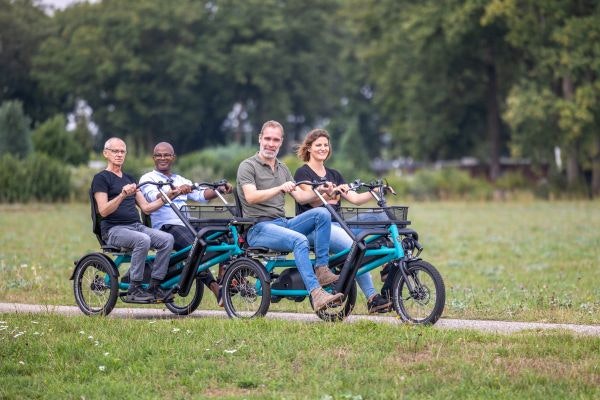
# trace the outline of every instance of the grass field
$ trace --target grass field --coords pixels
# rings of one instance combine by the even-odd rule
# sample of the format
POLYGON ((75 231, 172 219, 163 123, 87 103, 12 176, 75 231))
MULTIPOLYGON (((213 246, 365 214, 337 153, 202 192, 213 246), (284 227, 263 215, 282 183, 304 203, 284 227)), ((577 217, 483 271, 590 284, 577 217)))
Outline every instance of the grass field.
MULTIPOLYGON (((394 326, 363 322, 355 324, 304 323, 269 320, 242 321, 206 318, 183 318, 163 320, 144 320, 36 315, 0 314, 0 398, 244 398, 331 399, 416 398, 512 398, 533 399, 572 398, 592 399, 600 397, 600 338, 580 337, 568 333, 528 331, 510 336, 412 326, 394 326)), ((443 318, 467 318, 600 324, 600 202, 522 202, 518 203, 424 203, 412 205, 409 215, 425 249, 422 257, 437 266, 445 280, 448 293, 443 318)), ((0 302, 74 305, 70 276, 74 259, 98 247, 91 232, 87 205, 0 205, 0 302)), ((310 312, 309 304, 281 301, 271 309, 310 312)), ((218 308, 208 294, 199 308, 218 308)), ((359 296, 356 313, 366 313, 365 300, 359 296)))

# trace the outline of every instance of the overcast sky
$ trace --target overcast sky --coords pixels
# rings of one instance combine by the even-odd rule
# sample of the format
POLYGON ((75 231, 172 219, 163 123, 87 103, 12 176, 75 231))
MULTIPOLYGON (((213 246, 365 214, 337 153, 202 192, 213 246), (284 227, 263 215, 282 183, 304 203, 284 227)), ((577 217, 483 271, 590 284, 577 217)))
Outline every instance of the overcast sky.
MULTIPOLYGON (((63 9, 69 5, 73 3, 86 1, 87 0, 45 0, 41 0, 41 3, 44 4, 52 6, 56 9, 63 9)), ((92 2, 98 1, 96 0, 88 0, 87 1, 92 2)))

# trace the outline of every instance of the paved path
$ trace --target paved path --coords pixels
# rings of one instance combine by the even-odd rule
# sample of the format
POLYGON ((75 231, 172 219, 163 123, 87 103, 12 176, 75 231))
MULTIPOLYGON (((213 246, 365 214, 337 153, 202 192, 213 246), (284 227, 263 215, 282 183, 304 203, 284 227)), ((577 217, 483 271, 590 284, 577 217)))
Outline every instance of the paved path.
MULTIPOLYGON (((442 318, 433 327, 440 329, 470 329, 484 332, 508 334, 524 330, 546 330, 550 329, 566 331, 589 336, 600 336, 600 325, 555 324, 549 323, 521 322, 475 320, 463 320, 442 318)), ((65 315, 83 315, 77 306, 38 305, 14 303, 0 303, 0 313, 57 313, 65 315)), ((109 317, 124 318, 155 319, 160 318, 180 318, 166 309, 157 306, 152 308, 114 308, 109 317)), ((266 318, 304 321, 321 321, 318 317, 314 314, 275 312, 268 312, 266 318)), ((403 324, 399 318, 392 316, 352 315, 345 321, 350 323, 362 320, 367 320, 380 323, 403 324)), ((224 311, 210 310, 199 310, 184 318, 220 317, 224 318, 228 317, 224 311)))

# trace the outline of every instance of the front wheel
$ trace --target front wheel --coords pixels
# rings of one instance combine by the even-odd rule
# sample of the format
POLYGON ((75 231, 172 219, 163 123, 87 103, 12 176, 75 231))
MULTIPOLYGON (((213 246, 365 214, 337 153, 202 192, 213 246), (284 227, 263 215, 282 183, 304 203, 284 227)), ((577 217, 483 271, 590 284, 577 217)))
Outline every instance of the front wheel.
POLYGON ((244 257, 231 262, 228 266, 222 281, 222 286, 224 307, 229 317, 236 318, 251 318, 259 316, 263 316, 267 313, 270 303, 270 284, 267 273, 261 263, 250 258, 244 257))
POLYGON ((82 312, 87 315, 108 315, 112 310, 116 303, 118 295, 118 272, 116 268, 104 255, 97 253, 85 255, 79 262, 76 267, 73 280, 75 300, 82 312))
POLYGON ((432 265, 422 260, 418 260, 409 262, 406 271, 408 282, 405 279, 401 271, 397 272, 393 282, 392 293, 392 299, 394 308, 403 321, 420 324, 433 324, 441 317, 445 304, 445 288, 443 280, 437 269, 432 265))
POLYGON ((172 312, 177 315, 189 315, 197 309, 201 302, 203 297, 204 287, 202 282, 199 277, 195 277, 190 291, 186 297, 182 297, 177 294, 172 302, 165 303, 166 308, 172 312))

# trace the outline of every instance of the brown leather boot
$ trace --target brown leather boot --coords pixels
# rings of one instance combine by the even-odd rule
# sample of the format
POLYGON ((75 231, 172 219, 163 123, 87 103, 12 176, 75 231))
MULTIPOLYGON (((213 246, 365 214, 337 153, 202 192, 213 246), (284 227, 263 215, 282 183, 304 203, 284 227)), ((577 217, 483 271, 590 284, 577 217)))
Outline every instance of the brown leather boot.
POLYGON ((310 295, 312 300, 313 307, 315 311, 319 311, 328 307, 329 304, 336 303, 340 303, 343 297, 343 293, 330 294, 321 288, 317 288, 312 291, 310 295))
POLYGON ((317 277, 318 281, 321 286, 325 286, 331 284, 335 282, 339 279, 339 276, 331 272, 331 271, 328 266, 320 266, 315 268, 315 273, 317 277))

